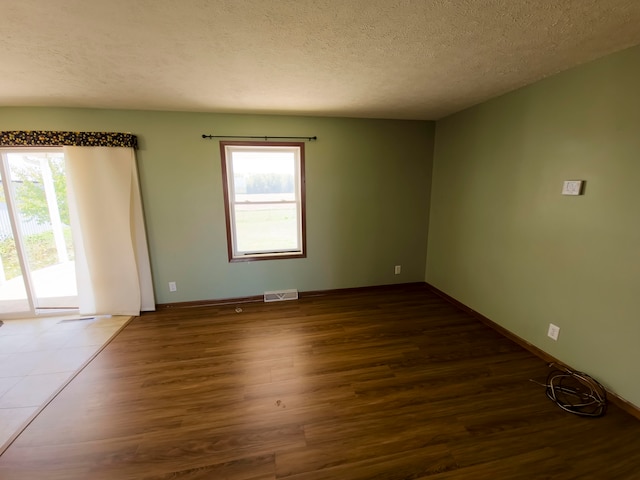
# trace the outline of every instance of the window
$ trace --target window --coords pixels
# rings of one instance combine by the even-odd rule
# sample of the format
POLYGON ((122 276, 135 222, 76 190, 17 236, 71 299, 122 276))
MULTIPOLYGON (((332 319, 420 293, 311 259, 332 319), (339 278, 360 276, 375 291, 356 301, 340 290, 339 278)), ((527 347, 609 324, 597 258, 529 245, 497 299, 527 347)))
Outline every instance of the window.
POLYGON ((283 258, 298 258, 306 256, 305 222, 304 143, 272 142, 220 142, 223 174, 229 260, 233 262, 240 261, 283 258))

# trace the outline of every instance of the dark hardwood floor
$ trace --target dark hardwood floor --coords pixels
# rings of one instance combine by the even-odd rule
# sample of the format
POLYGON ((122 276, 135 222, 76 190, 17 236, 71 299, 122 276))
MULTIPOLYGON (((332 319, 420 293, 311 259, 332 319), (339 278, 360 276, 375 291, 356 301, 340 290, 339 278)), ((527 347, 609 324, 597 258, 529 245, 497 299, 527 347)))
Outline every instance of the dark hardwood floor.
POLYGON ((166 310, 134 319, 32 422, 0 458, 1 480, 201 479, 266 480, 354 479, 640 479, 640 421, 612 405, 604 418, 586 419, 562 411, 545 396, 544 388, 528 380, 546 380, 547 364, 421 286, 413 285, 309 297, 282 303, 237 305, 166 310))

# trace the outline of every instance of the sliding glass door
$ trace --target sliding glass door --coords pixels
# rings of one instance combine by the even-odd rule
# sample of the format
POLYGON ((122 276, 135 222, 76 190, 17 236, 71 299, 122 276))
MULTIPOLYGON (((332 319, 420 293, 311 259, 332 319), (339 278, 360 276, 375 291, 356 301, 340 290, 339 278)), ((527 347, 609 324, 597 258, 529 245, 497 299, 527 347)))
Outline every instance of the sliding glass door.
POLYGON ((28 316, 60 310, 77 308, 77 288, 75 275, 74 254, 69 223, 69 211, 67 202, 64 157, 61 149, 48 148, 44 149, 1 149, 0 175, 3 187, 0 196, 0 318, 28 316))

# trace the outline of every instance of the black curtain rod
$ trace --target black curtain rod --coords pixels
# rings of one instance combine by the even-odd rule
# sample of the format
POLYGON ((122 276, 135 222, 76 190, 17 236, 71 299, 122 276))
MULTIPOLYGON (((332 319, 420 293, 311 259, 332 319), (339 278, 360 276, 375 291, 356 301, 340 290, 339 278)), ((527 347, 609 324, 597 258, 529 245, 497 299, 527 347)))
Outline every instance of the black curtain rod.
POLYGON ((269 139, 301 139, 310 141, 317 140, 317 136, 308 137, 298 136, 242 136, 220 135, 210 135, 202 134, 203 139, 207 138, 211 139, 218 138, 225 138, 248 139, 263 139, 266 141, 269 139))

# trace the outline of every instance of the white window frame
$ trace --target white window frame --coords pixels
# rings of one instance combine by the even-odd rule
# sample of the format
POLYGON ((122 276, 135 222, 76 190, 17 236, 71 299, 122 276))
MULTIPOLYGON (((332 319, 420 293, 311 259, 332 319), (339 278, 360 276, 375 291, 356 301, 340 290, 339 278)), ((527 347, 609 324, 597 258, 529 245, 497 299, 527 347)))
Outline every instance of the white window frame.
POLYGON ((228 250, 229 262, 236 262, 262 260, 300 258, 306 257, 305 187, 304 164, 304 142, 252 142, 220 141, 222 168, 228 250), (285 151, 294 153, 295 160, 294 165, 295 172, 294 179, 294 200, 254 201, 237 201, 234 185, 233 156, 234 152, 269 152, 285 151), (236 221, 235 215, 236 205, 259 204, 269 205, 295 204, 297 215, 297 247, 289 248, 248 251, 240 251, 238 247, 236 221))

